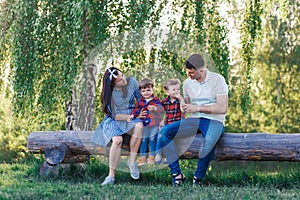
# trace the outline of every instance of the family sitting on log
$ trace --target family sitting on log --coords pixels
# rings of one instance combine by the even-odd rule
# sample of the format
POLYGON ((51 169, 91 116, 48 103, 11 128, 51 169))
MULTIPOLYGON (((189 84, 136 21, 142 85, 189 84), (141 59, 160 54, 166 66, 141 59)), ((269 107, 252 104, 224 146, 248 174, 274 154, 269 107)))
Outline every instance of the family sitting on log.
MULTIPOLYGON (((183 82, 183 97, 180 96, 180 82, 173 80, 166 81, 165 86, 167 97, 160 103, 164 109, 164 118, 160 124, 160 129, 157 134, 156 147, 153 142, 149 155, 154 156, 154 161, 161 162, 160 156, 166 157, 165 162, 169 165, 174 187, 180 185, 186 178, 181 171, 178 159, 198 159, 198 165, 193 178, 193 185, 200 185, 212 158, 217 161, 232 160, 259 161, 293 161, 300 162, 300 133, 280 134, 256 133, 224 133, 224 120, 228 102, 227 97, 228 89, 223 77, 216 73, 211 72, 204 67, 204 61, 202 56, 197 53, 188 58, 185 64, 189 77, 183 82)), ((90 155, 109 156, 109 174, 102 184, 115 184, 115 172, 121 156, 130 156, 127 164, 130 170, 131 178, 139 179, 139 169, 136 160, 142 139, 146 139, 144 145, 148 146, 148 138, 143 138, 143 130, 151 130, 152 112, 162 110, 156 107, 159 103, 153 95, 149 99, 146 94, 142 97, 140 86, 134 78, 125 78, 119 69, 111 67, 106 70, 103 79, 103 84, 101 97, 103 110, 106 115, 98 128, 94 131, 75 131, 71 130, 55 131, 41 131, 29 133, 27 147, 31 153, 45 154, 45 161, 39 169, 39 175, 46 175, 51 172, 58 173, 58 164, 69 163, 80 163, 88 161, 90 155), (155 99, 154 108, 146 107, 155 99)), ((153 87, 150 79, 150 87, 146 86, 141 88, 153 93, 153 87)), ((147 163, 153 163, 153 157, 149 158, 147 163)), ((146 158, 139 159, 140 166, 146 158)), ((158 123, 155 118, 155 128, 158 123)))
POLYGON ((217 73, 209 71, 205 66, 204 58, 199 54, 193 54, 186 61, 185 66, 189 77, 183 82, 183 98, 180 94, 180 88, 178 84, 166 89, 168 97, 161 103, 158 98, 153 95, 153 82, 149 79, 141 80, 140 86, 134 77, 126 78, 118 68, 111 67, 106 70, 103 77, 101 97, 102 109, 106 115, 94 133, 92 140, 95 144, 102 146, 106 146, 111 143, 109 155, 109 173, 102 185, 115 184, 115 171, 119 162, 121 154, 121 147, 123 140, 123 135, 128 134, 131 136, 129 158, 126 164, 130 170, 130 174, 133 179, 139 179, 140 174, 136 158, 140 147, 141 156, 139 162, 140 166, 146 162, 146 157, 145 150, 150 139, 148 163, 161 162, 161 151, 164 152, 172 177, 172 182, 174 186, 178 186, 187 178, 181 171, 178 159, 177 147, 174 142, 174 138, 184 138, 189 137, 201 132, 205 141, 200 151, 198 165, 193 178, 193 185, 201 185, 201 181, 204 177, 210 162, 213 158, 215 151, 215 146, 224 131, 224 122, 228 104, 228 87, 223 76, 217 73), (163 106, 167 112, 164 125, 159 131, 160 115, 163 111, 163 106), (188 117, 181 119, 184 112, 188 117))

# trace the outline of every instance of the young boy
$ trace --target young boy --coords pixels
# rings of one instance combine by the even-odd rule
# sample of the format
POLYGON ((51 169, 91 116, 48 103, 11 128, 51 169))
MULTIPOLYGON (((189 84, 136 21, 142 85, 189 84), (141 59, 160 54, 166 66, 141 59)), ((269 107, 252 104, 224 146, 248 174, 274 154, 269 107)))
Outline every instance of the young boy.
MULTIPOLYGON (((184 117, 183 113, 184 113, 182 106, 184 105, 184 98, 181 96, 180 91, 180 80, 176 79, 169 79, 164 83, 164 87, 165 91, 168 96, 162 101, 162 105, 165 111, 165 116, 164 120, 160 123, 160 127, 164 126, 165 125, 170 124, 176 121, 180 120, 184 117)), ((161 150, 159 150, 155 158, 155 163, 158 164, 162 162, 161 150)), ((159 134, 157 142, 157 148, 160 149, 160 140, 161 136, 159 134)))
POLYGON ((155 164, 155 158, 157 147, 156 148, 157 140, 157 134, 159 129, 159 125, 161 121, 161 116, 163 112, 163 108, 159 99, 154 94, 154 84, 152 80, 148 78, 145 78, 140 81, 139 86, 142 97, 136 102, 136 106, 128 120, 129 121, 135 118, 142 112, 146 111, 146 116, 142 119, 144 126, 143 132, 143 136, 140 148, 140 158, 137 166, 141 166, 146 164, 146 153, 149 144, 149 156, 147 162, 149 164, 155 164))

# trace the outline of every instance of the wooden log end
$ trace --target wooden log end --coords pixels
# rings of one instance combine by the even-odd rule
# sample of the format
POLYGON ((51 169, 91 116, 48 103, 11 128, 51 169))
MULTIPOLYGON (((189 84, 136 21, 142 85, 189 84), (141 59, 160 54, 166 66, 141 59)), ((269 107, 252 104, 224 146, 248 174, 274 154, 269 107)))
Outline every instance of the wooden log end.
POLYGON ((46 147, 44 152, 46 161, 49 165, 56 165, 62 162, 64 159, 68 150, 68 146, 62 143, 57 147, 58 146, 46 147))

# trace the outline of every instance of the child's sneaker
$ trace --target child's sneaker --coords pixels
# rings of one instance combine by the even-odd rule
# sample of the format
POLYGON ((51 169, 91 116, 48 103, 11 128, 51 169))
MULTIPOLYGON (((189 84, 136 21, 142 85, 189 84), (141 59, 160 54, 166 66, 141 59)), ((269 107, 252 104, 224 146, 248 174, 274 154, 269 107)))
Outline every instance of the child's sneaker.
POLYGON ((146 158, 147 157, 144 156, 140 157, 138 162, 138 166, 142 166, 146 164, 146 158))
POLYGON ((155 157, 155 164, 160 164, 162 162, 162 158, 161 154, 157 154, 155 157))
POLYGON ((154 165, 155 163, 155 156, 149 156, 148 160, 147 161, 148 164, 154 165))
POLYGON ((167 158, 164 158, 162 164, 167 165, 168 163, 167 158))

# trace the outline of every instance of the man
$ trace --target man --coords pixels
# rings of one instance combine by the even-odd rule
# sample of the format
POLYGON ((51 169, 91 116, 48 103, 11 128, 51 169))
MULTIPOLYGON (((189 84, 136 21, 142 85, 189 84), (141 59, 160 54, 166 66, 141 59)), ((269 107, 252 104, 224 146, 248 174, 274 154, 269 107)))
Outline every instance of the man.
POLYGON ((228 87, 223 76, 217 73, 211 72, 205 67, 205 62, 203 58, 200 54, 192 54, 185 63, 187 72, 189 77, 184 81, 183 86, 184 99, 186 104, 183 107, 184 111, 188 114, 188 118, 173 123, 164 127, 160 131, 161 136, 162 134, 161 142, 169 164, 170 172, 172 176, 172 180, 173 186, 178 186, 185 180, 185 176, 181 172, 180 166, 178 160, 179 156, 176 152, 176 146, 173 140, 175 136, 178 138, 183 138, 195 135, 200 131, 205 139, 204 145, 199 155, 199 159, 197 168, 194 173, 193 184, 196 185, 201 185, 201 181, 205 175, 210 162, 214 156, 215 146, 220 137, 224 131, 224 126, 225 116, 228 106, 228 87))

